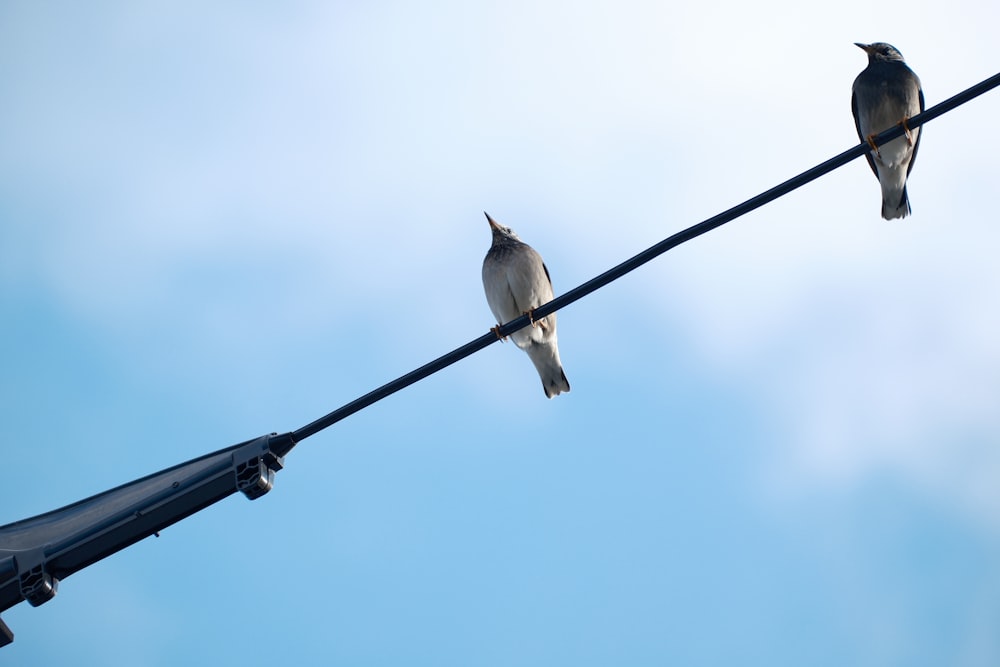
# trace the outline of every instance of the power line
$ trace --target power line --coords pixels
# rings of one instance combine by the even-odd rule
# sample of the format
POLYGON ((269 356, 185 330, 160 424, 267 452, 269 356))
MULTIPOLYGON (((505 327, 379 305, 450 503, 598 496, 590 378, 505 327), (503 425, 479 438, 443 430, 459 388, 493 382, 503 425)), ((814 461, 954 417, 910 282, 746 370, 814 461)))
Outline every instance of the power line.
MULTIPOLYGON (((607 285, 671 249, 748 213, 864 155, 870 148, 867 142, 862 142, 852 148, 740 204, 671 236, 596 277, 536 308, 532 316, 537 319, 556 311, 607 285)), ((382 399, 443 369, 497 341, 497 336, 491 331, 476 339, 348 403, 334 411, 291 433, 291 441, 286 445, 289 450, 298 442, 369 406, 382 399)), ((913 130, 1000 85, 999 73, 908 119, 908 126, 913 130)), ((529 316, 524 315, 499 327, 499 334, 506 336, 530 324, 529 316)), ((882 145, 904 134, 903 126, 895 126, 874 138, 877 145, 882 145)))
MULTIPOLYGON (((296 443, 499 340, 492 330, 461 347, 349 403, 292 433, 265 435, 188 461, 43 515, 0 526, 0 612, 26 600, 36 606, 54 598, 60 580, 238 491, 254 500, 271 490, 275 474, 283 468, 283 458, 296 443)), ((671 236, 604 273, 535 309, 534 317, 544 317, 610 283, 677 246, 737 218, 857 158, 870 149, 863 143, 733 208, 671 236)), ((1000 85, 1000 73, 908 120, 911 127, 917 127, 1000 85)), ((506 336, 530 324, 526 315, 500 326, 499 333, 506 336)), ((881 145, 903 135, 903 127, 895 127, 878 135, 875 140, 881 145)), ((14 640, 10 628, 0 619, 0 647, 14 640)))

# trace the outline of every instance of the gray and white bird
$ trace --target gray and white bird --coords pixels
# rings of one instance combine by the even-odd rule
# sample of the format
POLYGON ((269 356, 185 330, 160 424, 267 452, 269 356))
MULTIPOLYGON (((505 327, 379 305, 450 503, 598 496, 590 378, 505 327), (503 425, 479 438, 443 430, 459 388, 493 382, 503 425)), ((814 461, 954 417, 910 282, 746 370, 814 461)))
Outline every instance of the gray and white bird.
POLYGON ((919 145, 921 129, 909 130, 906 120, 924 110, 924 99, 919 78, 906 64, 900 52, 888 43, 856 44, 868 54, 869 64, 854 81, 852 91, 852 109, 859 138, 869 143, 873 149, 865 155, 880 184, 882 192, 882 217, 887 220, 904 217, 911 212, 906 187, 906 180, 913 166, 919 145), (900 123, 906 131, 905 135, 879 146, 874 143, 874 136, 900 123))
MULTIPOLYGON (((549 273, 541 257, 533 248, 521 241, 511 229, 501 225, 485 213, 492 232, 492 245, 483 262, 482 275, 484 288, 488 304, 499 325, 507 323, 525 314, 531 315, 535 308, 552 300, 554 294, 549 273)), ((556 314, 552 313, 511 334, 514 343, 528 354, 541 379, 544 391, 548 399, 571 389, 562 367, 557 346, 556 314)))

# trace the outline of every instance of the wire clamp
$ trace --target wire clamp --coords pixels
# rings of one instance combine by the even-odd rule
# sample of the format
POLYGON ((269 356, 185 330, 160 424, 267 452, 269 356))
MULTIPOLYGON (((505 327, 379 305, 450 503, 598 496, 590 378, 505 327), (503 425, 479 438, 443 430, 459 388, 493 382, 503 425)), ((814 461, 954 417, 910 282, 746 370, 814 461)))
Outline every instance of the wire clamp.
POLYGON ((250 500, 254 500, 264 495, 273 488, 275 473, 283 468, 283 457, 275 453, 271 448, 272 440, 290 437, 286 433, 283 437, 273 433, 266 436, 262 436, 233 452, 233 469, 235 474, 237 490, 241 492, 250 500))

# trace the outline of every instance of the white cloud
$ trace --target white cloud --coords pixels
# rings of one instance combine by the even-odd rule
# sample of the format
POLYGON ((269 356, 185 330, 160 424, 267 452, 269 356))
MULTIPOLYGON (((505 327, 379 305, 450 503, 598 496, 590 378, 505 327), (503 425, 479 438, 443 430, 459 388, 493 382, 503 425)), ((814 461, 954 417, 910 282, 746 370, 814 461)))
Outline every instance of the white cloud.
MULTIPOLYGON (((718 16, 642 3, 585 7, 557 5, 449 9, 457 24, 407 7, 306 12, 281 19, 248 13, 233 27, 231 11, 193 23, 168 12, 186 47, 160 40, 163 12, 128 14, 111 23, 115 39, 53 56, 42 42, 29 52, 48 55, 16 77, 3 172, 20 214, 9 230, 20 251, 8 261, 36 274, 76 311, 109 331, 155 328, 183 314, 190 322, 189 346, 211 349, 231 339, 230 323, 262 314, 318 331, 351 329, 342 322, 363 313, 371 329, 402 320, 423 329, 455 309, 466 316, 455 328, 488 324, 477 271, 488 240, 479 211, 487 208, 544 251, 561 290, 838 152, 855 139, 848 109, 850 82, 865 62, 854 40, 888 39, 901 48, 923 77, 929 103, 954 93, 980 76, 974 27, 964 17, 932 22, 888 8, 863 23, 867 32, 892 23, 892 36, 857 34, 857 8, 839 7, 816 34, 781 28, 802 23, 800 5, 770 7, 773 29, 754 30, 759 8, 729 7, 718 16), (937 49, 940 28, 973 51, 937 49)), ((996 101, 981 100, 928 127, 912 182, 913 218, 892 226, 877 219, 877 184, 860 161, 662 259, 630 279, 627 285, 671 326, 681 326, 708 372, 743 383, 788 435, 788 457, 808 477, 841 483, 885 466, 978 507, 1000 505, 992 488, 962 480, 998 465, 981 443, 996 438, 1000 326, 993 307, 999 279, 989 254, 997 238, 987 211, 995 173, 990 134, 969 140, 970 122, 995 117, 996 101)), ((970 4, 982 27, 989 8, 970 4)), ((71 47, 86 37, 64 34, 71 47)))

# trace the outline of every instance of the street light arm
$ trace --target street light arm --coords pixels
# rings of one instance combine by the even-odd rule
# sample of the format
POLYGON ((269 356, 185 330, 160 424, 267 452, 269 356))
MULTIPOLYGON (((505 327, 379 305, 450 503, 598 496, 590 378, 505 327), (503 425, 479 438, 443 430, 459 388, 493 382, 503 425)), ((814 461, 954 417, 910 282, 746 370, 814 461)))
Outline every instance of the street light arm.
MULTIPOLYGON (((54 598, 60 580, 238 491, 253 500, 267 493, 273 486, 274 474, 283 468, 283 457, 296 443, 290 434, 271 434, 241 443, 172 467, 45 514, 0 526, 0 613, 26 599, 34 607, 54 598)), ((0 618, 0 647, 13 641, 13 633, 0 618)))

